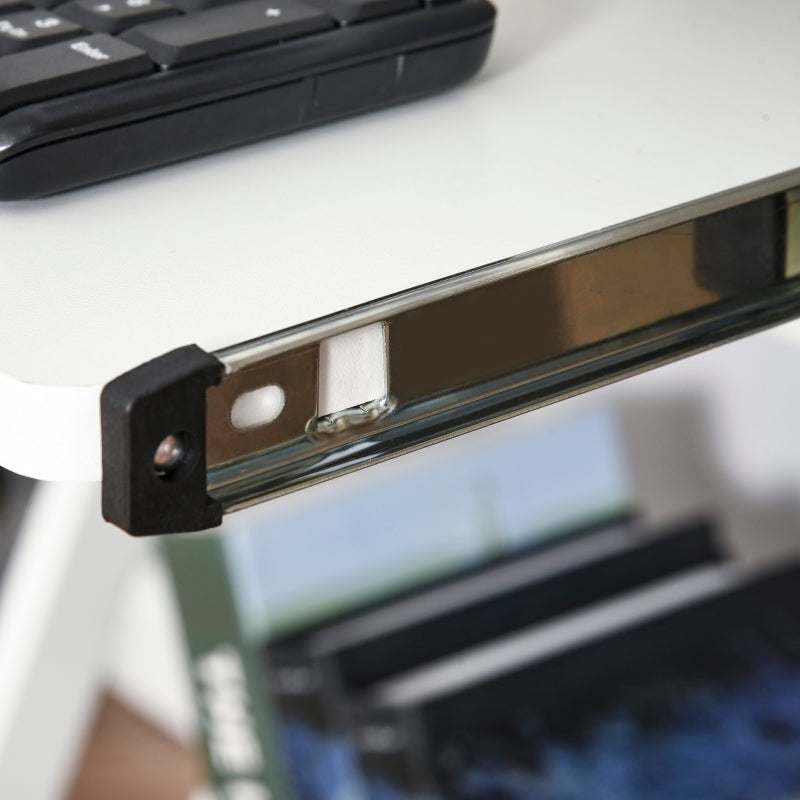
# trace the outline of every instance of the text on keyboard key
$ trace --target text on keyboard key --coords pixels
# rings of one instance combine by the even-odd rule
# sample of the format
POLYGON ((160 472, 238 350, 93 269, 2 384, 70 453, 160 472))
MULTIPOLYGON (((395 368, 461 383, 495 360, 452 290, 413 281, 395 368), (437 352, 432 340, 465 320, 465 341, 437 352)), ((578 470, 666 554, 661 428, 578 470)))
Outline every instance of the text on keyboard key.
POLYGON ((68 38, 73 38, 83 32, 80 26, 51 12, 32 10, 8 15, 0 19, 0 56, 17 52, 21 50, 53 43, 68 38))
POLYGON ((123 38, 145 50, 156 63, 166 66, 171 66, 262 45, 275 43, 285 39, 316 32, 332 27, 334 23, 324 12, 296 0, 250 0, 139 26, 123 34, 123 38))
POLYGON ((0 58, 0 113, 22 105, 148 73, 154 69, 146 55, 136 47, 104 34, 97 34, 80 39, 49 45, 0 58))
POLYGON ((143 23, 172 16, 178 13, 177 8, 161 0, 73 0, 58 8, 59 13, 71 19, 90 31, 116 34, 127 28, 143 23))

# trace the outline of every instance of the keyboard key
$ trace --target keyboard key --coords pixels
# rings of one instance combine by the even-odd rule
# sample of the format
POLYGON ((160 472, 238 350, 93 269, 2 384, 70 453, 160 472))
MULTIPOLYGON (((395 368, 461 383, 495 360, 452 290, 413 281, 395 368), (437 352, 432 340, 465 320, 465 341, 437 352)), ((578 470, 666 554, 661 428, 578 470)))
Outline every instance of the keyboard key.
POLYGON ((224 5, 229 5, 236 2, 240 2, 240 0, 172 0, 183 12, 191 13, 200 10, 208 9, 224 5))
POLYGON ((188 15, 141 25, 123 34, 123 38, 146 51, 157 64, 171 66, 261 45, 276 43, 282 40, 327 29, 335 23, 321 11, 296 0, 251 0, 188 15))
POLYGON ((0 19, 0 55, 4 55, 30 48, 49 44, 69 38, 73 38, 83 32, 80 26, 55 14, 44 11, 31 10, 12 14, 0 19))
POLYGON ((314 5, 328 12, 332 16, 343 23, 352 23, 400 12, 416 9, 420 7, 420 2, 416 0, 310 0, 314 5))
POLYGON ((27 4, 18 0, 0 0, 0 15, 4 15, 14 11, 23 10, 31 7, 27 4))
POLYGON ((97 34, 81 39, 54 44, 0 58, 0 114, 15 107, 152 72, 153 66, 142 51, 127 43, 103 34, 97 34))
POLYGON ((176 7, 160 0, 74 0, 58 8, 59 13, 78 23, 88 30, 115 34, 135 25, 175 15, 179 12, 176 7))

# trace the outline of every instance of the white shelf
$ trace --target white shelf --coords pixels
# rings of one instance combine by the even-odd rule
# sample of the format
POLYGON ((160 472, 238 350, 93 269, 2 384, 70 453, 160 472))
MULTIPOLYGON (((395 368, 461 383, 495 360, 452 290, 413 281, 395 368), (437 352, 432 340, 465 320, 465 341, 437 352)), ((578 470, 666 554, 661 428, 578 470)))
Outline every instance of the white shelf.
POLYGON ((193 342, 210 351, 407 288, 799 166, 800 106, 794 101, 800 58, 795 36, 800 13, 794 0, 745 1, 567 0, 558 3, 500 0, 496 41, 487 67, 471 84, 439 97, 53 198, 0 206, 0 298, 0 464, 36 477, 97 480, 100 476, 98 393, 113 376, 174 347, 193 342))

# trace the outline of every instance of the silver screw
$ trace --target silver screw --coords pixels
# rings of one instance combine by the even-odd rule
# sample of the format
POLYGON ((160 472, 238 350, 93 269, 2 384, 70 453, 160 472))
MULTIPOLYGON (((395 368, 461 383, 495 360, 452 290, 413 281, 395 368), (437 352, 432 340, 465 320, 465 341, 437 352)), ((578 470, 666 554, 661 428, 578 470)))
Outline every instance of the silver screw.
POLYGON ((186 454, 186 447, 185 438, 180 434, 168 434, 160 443, 155 452, 153 462, 156 473, 161 476, 168 474, 176 469, 182 462, 186 454))

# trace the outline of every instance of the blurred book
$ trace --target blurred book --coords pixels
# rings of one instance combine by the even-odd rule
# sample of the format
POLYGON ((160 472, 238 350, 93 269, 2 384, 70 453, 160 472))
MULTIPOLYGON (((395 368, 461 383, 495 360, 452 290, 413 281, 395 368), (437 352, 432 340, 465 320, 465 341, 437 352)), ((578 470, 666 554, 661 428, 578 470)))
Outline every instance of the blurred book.
POLYGON ((657 528, 638 520, 625 455, 613 414, 598 408, 542 426, 518 426, 437 449, 332 483, 285 503, 268 504, 236 518, 218 533, 169 538, 163 543, 182 610, 210 775, 222 800, 579 800, 783 800, 800 792, 800 603, 800 567, 793 560, 757 572, 729 560, 712 523, 701 517, 657 528))
POLYGON ((278 707, 294 783, 300 787, 302 800, 324 800, 334 784, 357 787, 357 796, 368 796, 353 742, 352 711, 374 684, 499 638, 518 629, 527 628, 673 574, 724 560, 712 527, 706 520, 696 520, 656 534, 635 521, 586 531, 546 548, 446 581, 339 622, 314 628, 304 634, 268 644, 264 652, 264 667, 278 707))
POLYGON ((270 644, 264 652, 267 677, 277 702, 295 784, 303 787, 302 800, 324 800, 335 782, 359 788, 356 796, 368 797, 353 743, 352 711, 371 687, 403 673, 497 639, 513 631, 541 623, 673 574, 720 561, 725 557, 707 520, 696 520, 656 534, 634 522, 581 532, 578 536, 466 576, 434 586, 338 623, 310 630, 306 636, 270 644))
MULTIPOLYGON (((308 631, 348 619, 432 586, 478 574, 489 566, 512 565, 539 549, 631 517, 634 507, 631 482, 615 418, 610 411, 593 409, 578 415, 565 416, 545 426, 518 423, 436 447, 304 493, 302 502, 272 503, 233 518, 217 533, 165 538, 163 547, 173 578, 185 630, 208 767, 219 795, 226 800, 308 796, 301 783, 313 765, 297 768, 296 748, 286 747, 287 726, 276 712, 275 691, 260 660, 269 643, 305 636, 308 631)), ((329 783, 326 798, 342 800, 363 797, 347 769, 354 751, 348 743, 340 778, 329 783)))
POLYGON ((680 575, 433 664, 372 687, 370 701, 362 708, 358 739, 372 800, 435 798, 533 800, 582 800, 587 797, 620 800, 780 800, 800 794, 800 565, 796 562, 751 575, 740 565, 713 566, 680 575))

